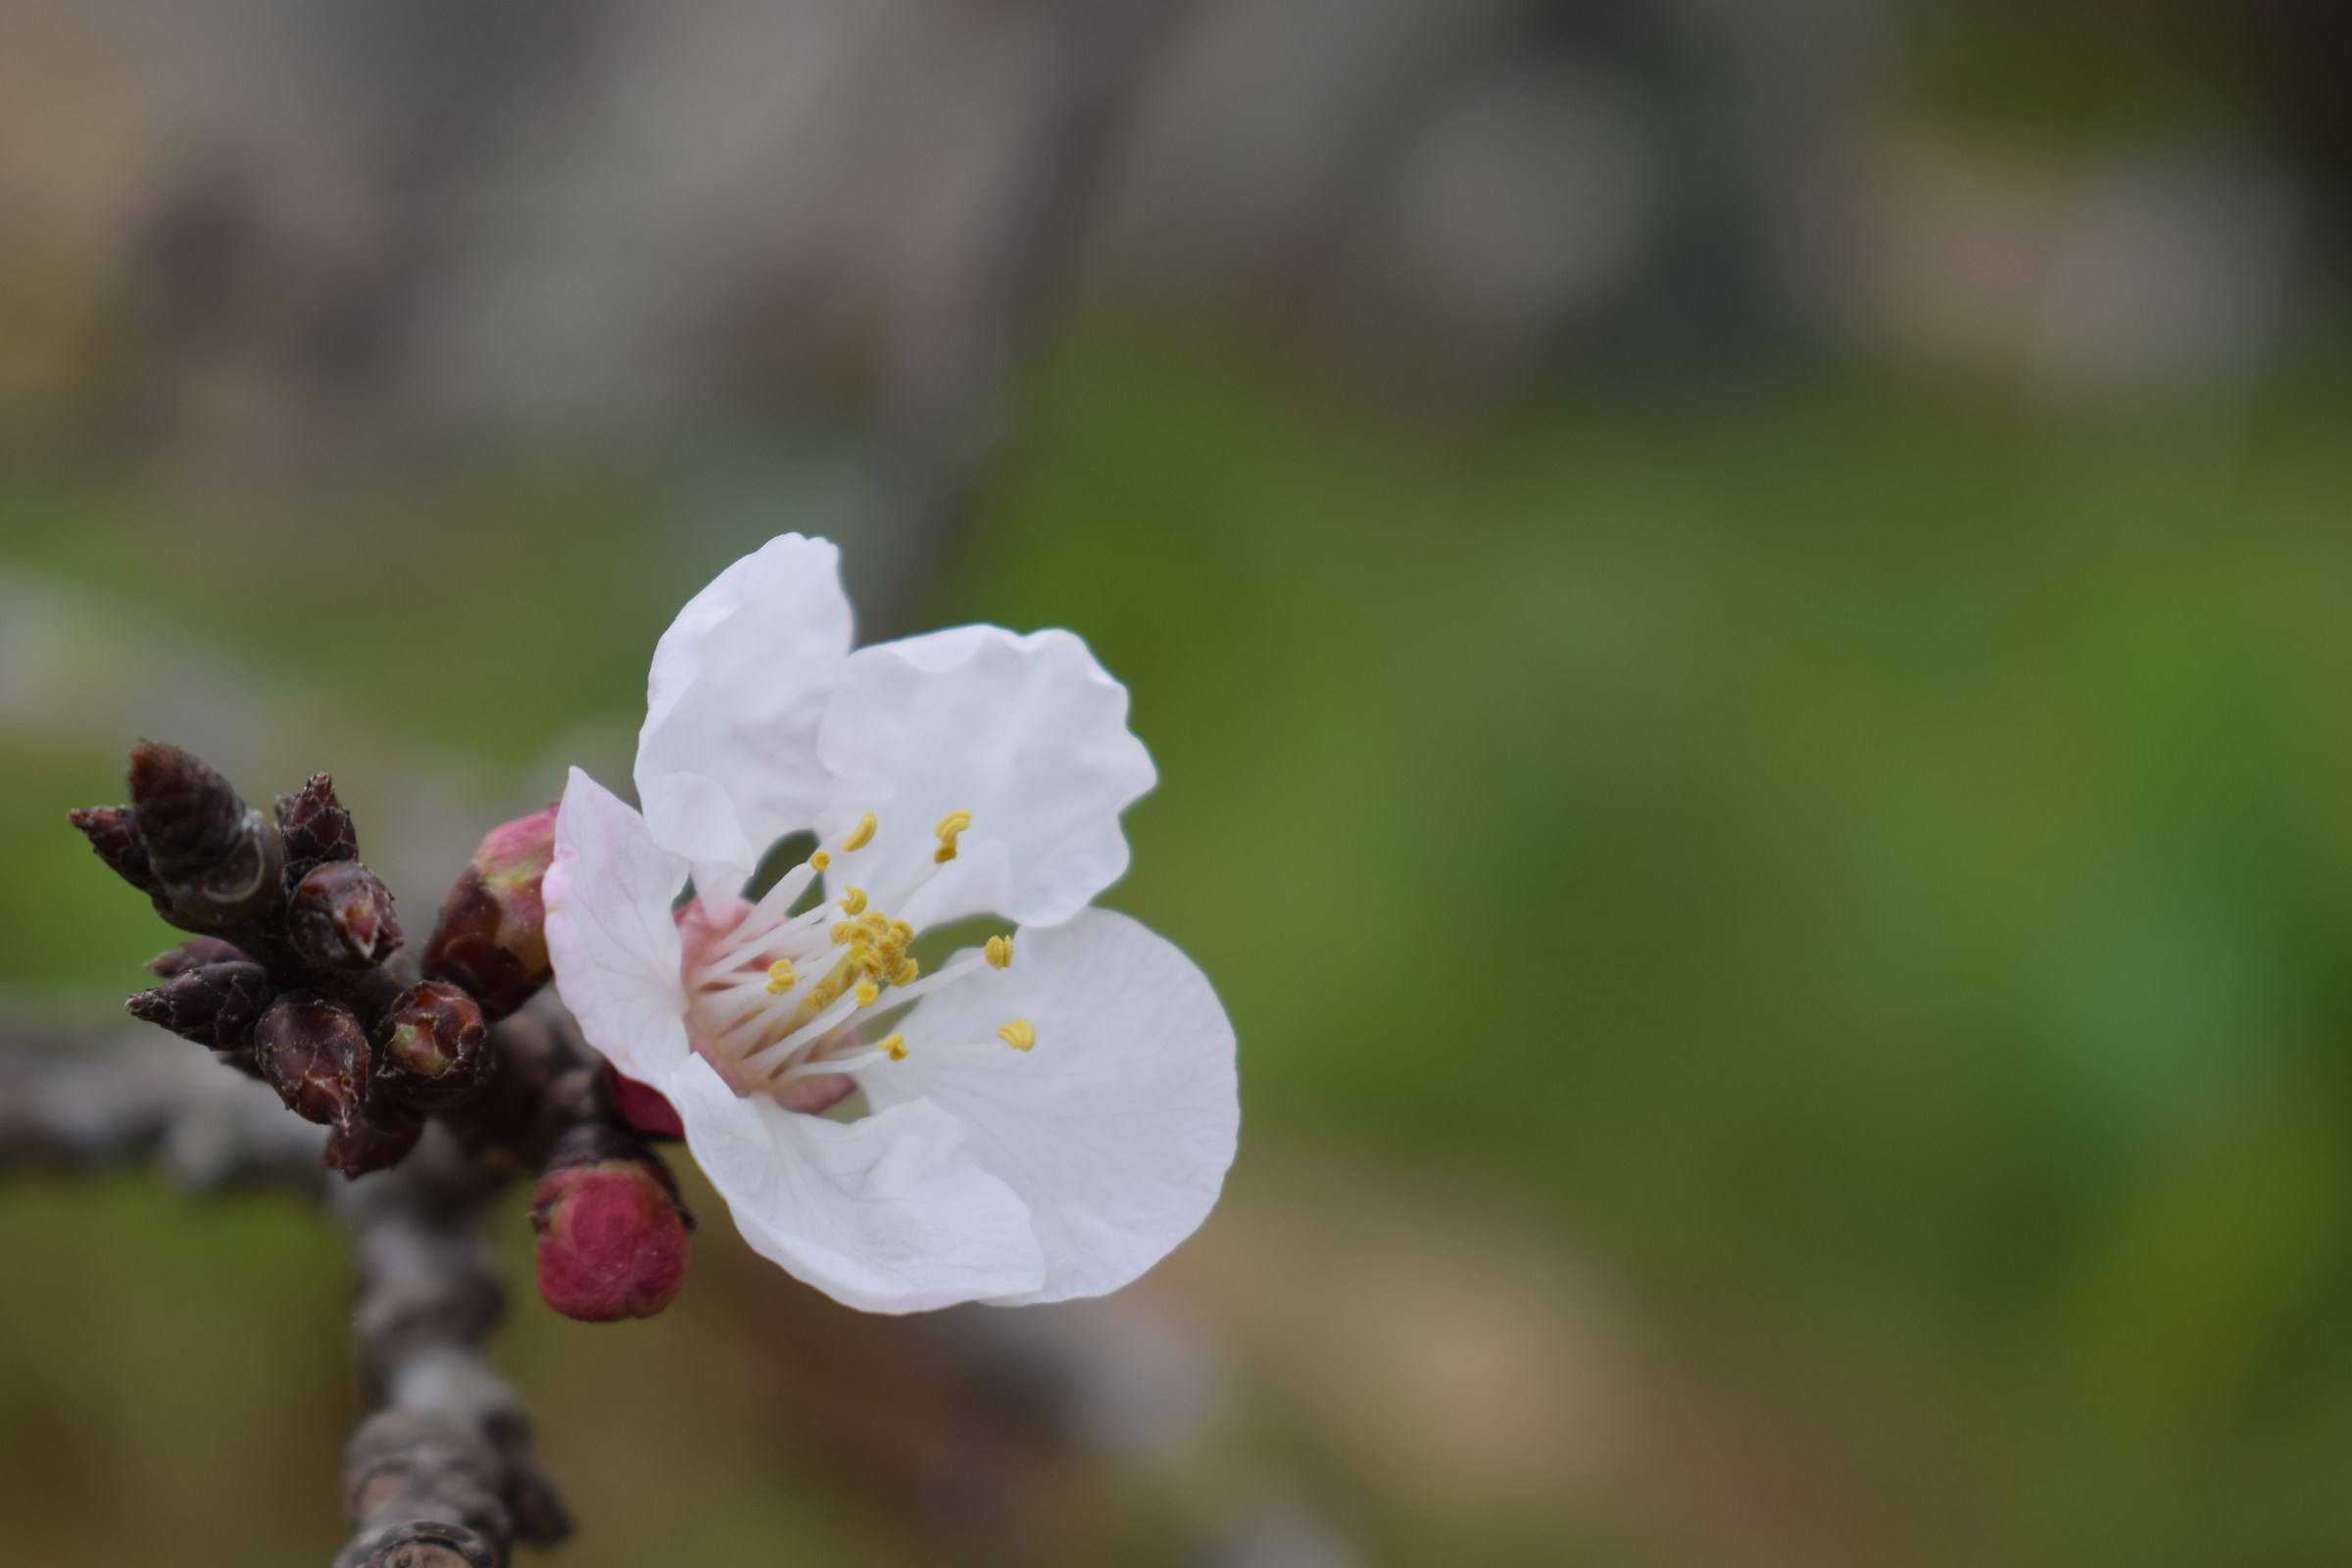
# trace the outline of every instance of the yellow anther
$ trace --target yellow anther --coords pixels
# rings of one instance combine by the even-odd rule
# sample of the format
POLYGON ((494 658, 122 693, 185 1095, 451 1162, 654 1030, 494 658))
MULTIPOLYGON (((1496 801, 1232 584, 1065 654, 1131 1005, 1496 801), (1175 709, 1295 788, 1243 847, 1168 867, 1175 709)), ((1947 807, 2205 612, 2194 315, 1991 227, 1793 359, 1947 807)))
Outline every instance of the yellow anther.
POLYGON ((766 989, 770 994, 780 995, 792 988, 798 981, 797 971, 789 960, 780 959, 769 965, 766 989))
POLYGON ((831 858, 828 852, 821 849, 812 854, 808 863, 819 871, 825 870, 831 863, 831 858))
POLYGON ((846 913, 851 916, 857 916, 864 911, 867 904, 867 895, 864 890, 852 886, 845 886, 838 901, 846 913))
POLYGON ((859 980, 855 990, 855 994, 858 1004, 861 1006, 871 1006, 879 1000, 880 988, 870 979, 859 980))
POLYGON ((878 825, 878 819, 873 811, 862 813, 856 827, 846 836, 841 845, 844 852, 854 852, 861 849, 874 838, 878 825))
POLYGON ((879 911, 865 911, 858 915, 857 924, 876 940, 890 931, 891 922, 889 918, 879 911))
POLYGON ((906 920, 895 918, 889 921, 888 930, 891 939, 902 946, 912 941, 915 935, 914 929, 906 920))
POLYGON ((828 929, 828 941, 835 946, 847 946, 862 935, 856 921, 844 920, 835 923, 828 929))
POLYGON ((907 1050, 904 1034, 895 1032, 878 1043, 877 1048, 893 1061, 905 1059, 907 1050))
POLYGON ((807 1004, 812 1011, 821 1011, 837 1000, 840 994, 840 986, 830 981, 818 985, 809 995, 807 1004))
POLYGON ((991 966, 1000 970, 1006 968, 1013 959, 1013 946, 1010 940, 1002 936, 989 938, 984 949, 985 961, 991 966))
POLYGON ((1032 1050, 1037 1040, 1037 1033, 1033 1025, 1026 1020, 1015 1019, 1000 1027, 997 1032, 999 1037, 1014 1049, 1025 1053, 1032 1050))
POLYGON ((934 857, 936 863, 946 863, 955 859, 958 854, 956 842, 957 836, 971 825, 974 813, 968 809, 956 809, 946 814, 934 828, 940 843, 934 857))
POLYGON ((920 975, 920 967, 918 961, 908 956, 902 956, 890 962, 886 978, 892 986, 904 986, 910 983, 920 975))

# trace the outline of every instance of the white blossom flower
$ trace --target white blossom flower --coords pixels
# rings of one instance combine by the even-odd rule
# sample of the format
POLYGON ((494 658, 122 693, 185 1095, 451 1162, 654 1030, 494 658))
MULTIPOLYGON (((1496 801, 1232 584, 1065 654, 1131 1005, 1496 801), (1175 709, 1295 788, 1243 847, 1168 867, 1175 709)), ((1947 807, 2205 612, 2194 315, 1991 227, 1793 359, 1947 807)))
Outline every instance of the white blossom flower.
POLYGON ((694 1153, 755 1250, 854 1307, 899 1313, 964 1301, 1042 1302, 1114 1290, 1151 1266, 1197 1227, 1213 1204, 1234 1152, 1239 1120, 1233 1031, 1207 980, 1176 948, 1126 916, 1090 906, 1129 863, 1119 813, 1156 782, 1150 757, 1126 726, 1127 695, 1072 633, 967 626, 851 651, 851 615, 830 543, 787 534, 733 564, 687 605, 657 647, 635 768, 642 815, 575 768, 563 802, 545 892, 549 945, 561 992, 588 1039, 622 1074, 666 1096, 694 1153), (984 914, 1016 927, 922 972, 907 948, 924 931, 984 914), (819 847, 754 904, 738 896, 771 845, 808 829, 819 847), (820 1115, 862 1090, 864 1115, 820 1115))

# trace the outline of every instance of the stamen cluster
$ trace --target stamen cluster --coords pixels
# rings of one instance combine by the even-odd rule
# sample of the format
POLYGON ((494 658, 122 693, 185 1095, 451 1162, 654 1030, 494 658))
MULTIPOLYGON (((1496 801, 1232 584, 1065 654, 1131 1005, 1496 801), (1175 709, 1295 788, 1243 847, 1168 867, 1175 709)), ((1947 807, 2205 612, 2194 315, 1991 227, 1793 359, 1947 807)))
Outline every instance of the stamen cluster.
MULTIPOLYGON (((688 943, 685 965, 697 1041, 741 1090, 781 1092, 794 1109, 819 1108, 849 1093, 848 1071, 882 1060, 903 1060, 908 1053, 904 1034, 892 1033, 860 1056, 851 1054, 862 1043, 857 1026, 866 1014, 899 1007, 981 968, 1004 970, 1013 960, 1011 940, 993 936, 979 955, 951 965, 922 984, 922 966, 908 950, 919 934, 913 924, 874 906, 866 889, 846 882, 830 899, 795 916, 786 913, 836 861, 834 851, 820 848, 706 944, 688 943), (829 1094, 792 1088, 815 1077, 834 1079, 829 1094)), ((934 869, 956 858, 956 839, 976 819, 972 810, 956 809, 935 828, 934 869)), ((879 816, 868 810, 837 844, 841 857, 855 856, 876 838, 879 816)), ((691 928, 712 930, 720 924, 699 898, 685 918, 691 928)), ((1029 1044, 999 1034, 1024 1052, 1034 1045, 1034 1029, 1016 1022, 1029 1044)), ((902 906, 927 876, 903 890, 902 906)))

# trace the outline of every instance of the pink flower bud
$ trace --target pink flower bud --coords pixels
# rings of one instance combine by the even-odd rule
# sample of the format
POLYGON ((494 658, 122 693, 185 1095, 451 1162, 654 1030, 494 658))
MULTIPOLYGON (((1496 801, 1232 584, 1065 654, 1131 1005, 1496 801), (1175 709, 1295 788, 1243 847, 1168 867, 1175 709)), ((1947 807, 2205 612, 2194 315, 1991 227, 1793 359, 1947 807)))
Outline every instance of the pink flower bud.
POLYGON ((625 1135, 590 1126, 566 1135, 532 1197, 531 1220, 537 1233, 537 1275, 542 1296, 553 1309, 579 1320, 599 1322, 652 1316, 663 1309, 681 1289, 691 1257, 691 1218, 679 1203, 665 1168, 625 1135), (607 1155, 564 1164, 567 1145, 578 1151, 583 1143, 607 1155))
POLYGON ((490 1018, 502 1017, 523 1004, 551 976, 540 884, 552 858, 557 807, 550 807, 493 829, 448 898, 424 953, 423 969, 428 976, 451 981, 470 992, 490 1018))
POLYGON ((536 889, 553 857, 558 805, 552 805, 493 828, 479 844, 472 863, 494 884, 536 889))

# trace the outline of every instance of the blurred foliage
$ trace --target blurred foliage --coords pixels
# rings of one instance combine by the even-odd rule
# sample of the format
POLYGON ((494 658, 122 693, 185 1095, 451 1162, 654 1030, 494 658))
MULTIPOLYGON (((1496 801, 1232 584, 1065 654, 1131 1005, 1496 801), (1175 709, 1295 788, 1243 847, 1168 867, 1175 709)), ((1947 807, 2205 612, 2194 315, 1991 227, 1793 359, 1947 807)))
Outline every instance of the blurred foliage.
POLYGON ((2047 5, 2022 0, 1936 0, 1905 9, 1898 25, 1910 35, 1903 53, 1925 105, 1961 119, 2073 140, 2107 134, 2179 136, 2184 124, 2255 123, 2277 107, 2261 89, 2261 43, 2279 21, 2279 8, 2216 6, 2200 0, 2142 0, 2131 8, 2130 25, 2119 25, 2115 9, 2102 3, 2047 5))
MULTIPOLYGON (((1678 1335, 1781 1348, 1799 1409, 1814 1372, 1890 1386, 1953 1445, 1985 1560, 2151 1564, 2338 1560, 2352 1545, 2351 1142, 2352 731, 2343 714, 2352 660, 2352 463, 2336 390, 2288 393, 2249 428, 2044 429, 1842 384, 1642 415, 1555 406, 1486 447, 1440 451, 1198 363, 1092 348, 1062 365, 1047 391, 1027 475, 947 582, 939 618, 1075 626, 1127 683, 1164 783, 1132 816, 1136 871, 1111 897, 1186 946, 1217 981, 1242 1030, 1251 1137, 1342 1140, 1411 1169, 1475 1164, 1543 1195, 1558 1224, 1633 1273, 1678 1335)), ((634 724, 649 646, 684 592, 790 515, 670 530, 658 482, 511 484, 464 514, 274 555, 185 540, 122 503, 18 499, 0 514, 0 554, 218 631, 263 667, 352 692, 394 729, 512 765, 584 721, 634 724), (344 574, 337 595, 263 619, 176 609, 296 579, 325 553, 344 574)), ((328 1435, 342 1432, 333 1250, 306 1222, 260 1203, 185 1214, 132 1184, 0 1192, 0 1292, 3 1511, 166 1443, 203 1448, 216 1485, 309 1500, 325 1541, 328 1435), (168 1349, 201 1379, 153 1408, 135 1357, 168 1349), (92 1380, 111 1390, 92 1414, 60 1414, 92 1380)), ((740 1439, 721 1354, 693 1340, 692 1304, 627 1336, 660 1417, 617 1436, 564 1382, 590 1331, 529 1322, 514 1349, 592 1526, 576 1561, 624 1561, 649 1509, 710 1511, 705 1563, 762 1560, 779 1530, 835 1532, 827 1555, 886 1552, 740 1439), (619 1447, 661 1433, 652 1497, 619 1447)), ((9 739, 0 777, 0 978, 116 985, 163 934, 62 829, 64 808, 114 795, 113 761, 9 739)), ((126 1516, 41 1557, 62 1565, 155 1549, 126 1516)), ((154 1506, 220 1520, 253 1512, 167 1494, 154 1506)))

